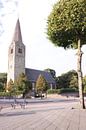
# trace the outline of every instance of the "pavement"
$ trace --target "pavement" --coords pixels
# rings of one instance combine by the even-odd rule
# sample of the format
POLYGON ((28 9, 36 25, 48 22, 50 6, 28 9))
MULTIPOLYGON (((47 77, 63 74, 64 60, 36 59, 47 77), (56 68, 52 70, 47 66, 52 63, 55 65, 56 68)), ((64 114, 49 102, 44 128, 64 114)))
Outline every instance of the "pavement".
POLYGON ((18 104, 14 110, 11 106, 7 108, 2 109, 0 113, 0 130, 86 130, 86 109, 82 110, 79 106, 79 100, 74 98, 66 98, 62 97, 64 98, 58 98, 60 99, 55 98, 51 98, 40 100, 42 99, 36 99, 28 100, 27 99, 28 103, 25 107, 26 108, 20 108, 22 107, 18 104))

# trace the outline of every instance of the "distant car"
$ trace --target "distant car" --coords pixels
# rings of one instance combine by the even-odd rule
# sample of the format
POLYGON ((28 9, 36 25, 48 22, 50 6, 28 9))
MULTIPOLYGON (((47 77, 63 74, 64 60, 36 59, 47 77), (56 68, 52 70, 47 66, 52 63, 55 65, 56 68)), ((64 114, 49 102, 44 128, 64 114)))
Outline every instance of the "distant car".
POLYGON ((42 97, 44 97, 44 94, 41 95, 40 93, 35 93, 35 97, 37 98, 42 97))

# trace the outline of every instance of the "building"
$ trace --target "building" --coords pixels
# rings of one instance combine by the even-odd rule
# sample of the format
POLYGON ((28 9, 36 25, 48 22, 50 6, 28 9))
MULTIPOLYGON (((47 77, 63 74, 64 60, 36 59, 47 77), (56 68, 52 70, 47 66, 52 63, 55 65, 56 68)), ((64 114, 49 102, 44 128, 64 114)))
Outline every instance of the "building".
POLYGON ((40 74, 42 74, 46 80, 50 85, 51 89, 56 87, 56 83, 50 72, 49 72, 38 70, 27 68, 25 68, 25 46, 22 41, 22 37, 20 25, 19 19, 18 18, 15 29, 14 34, 11 45, 9 46, 8 55, 8 70, 7 81, 7 85, 11 78, 13 81, 13 82, 18 78, 19 74, 23 73, 27 76, 28 80, 32 83, 32 87, 35 88, 35 84, 37 79, 40 74))

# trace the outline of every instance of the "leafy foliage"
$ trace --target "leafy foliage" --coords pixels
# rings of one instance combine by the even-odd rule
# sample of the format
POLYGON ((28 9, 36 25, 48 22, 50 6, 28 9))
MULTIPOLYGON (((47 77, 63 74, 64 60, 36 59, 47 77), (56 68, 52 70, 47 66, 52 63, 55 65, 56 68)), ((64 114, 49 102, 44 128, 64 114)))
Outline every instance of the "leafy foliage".
POLYGON ((84 75, 83 80, 84 91, 86 94, 86 75, 85 77, 84 75))
POLYGON ((7 82, 7 73, 0 73, 0 82, 5 83, 7 82))
POLYGON ((40 74, 36 82, 36 90, 42 92, 47 90, 48 88, 48 84, 44 77, 45 76, 43 76, 40 74))
POLYGON ((48 23, 47 31, 48 37, 54 44, 54 45, 59 46, 66 48, 74 48, 74 49, 78 48, 78 50, 77 57, 78 55, 77 64, 78 82, 79 90, 80 102, 81 108, 85 108, 84 97, 83 90, 82 75, 81 64, 82 58, 82 54, 83 54, 81 50, 82 45, 86 44, 86 0, 60 0, 59 2, 55 4, 51 13, 48 18, 47 24, 48 23))
POLYGON ((10 92, 12 92, 14 87, 14 84, 12 79, 10 79, 10 81, 8 83, 7 90, 10 92))
POLYGON ((43 71, 50 72, 53 78, 55 79, 56 78, 56 74, 55 70, 48 68, 43 71))
POLYGON ((61 0, 55 4, 52 11, 49 16, 47 22, 47 30, 48 38, 55 44, 53 45, 60 46, 66 48, 77 48, 77 42, 79 38, 81 41, 81 45, 86 44, 86 0, 61 0))
POLYGON ((74 70, 68 72, 64 74, 63 74, 60 76, 56 78, 57 86, 57 88, 73 88, 78 89, 78 79, 77 72, 74 70))
POLYGON ((59 89, 48 89, 47 92, 49 94, 55 94, 59 93, 58 90, 59 89))
POLYGON ((31 90, 32 87, 31 84, 27 79, 27 78, 24 73, 21 73, 14 83, 14 84, 18 91, 23 91, 21 92, 26 93, 30 90, 31 90))
POLYGON ((72 93, 77 92, 79 91, 74 88, 61 88, 59 89, 51 89, 53 90, 49 89, 48 89, 47 93, 50 94, 57 94, 68 93, 72 93))
POLYGON ((7 79, 7 73, 0 73, 0 90, 3 91, 5 90, 7 79))

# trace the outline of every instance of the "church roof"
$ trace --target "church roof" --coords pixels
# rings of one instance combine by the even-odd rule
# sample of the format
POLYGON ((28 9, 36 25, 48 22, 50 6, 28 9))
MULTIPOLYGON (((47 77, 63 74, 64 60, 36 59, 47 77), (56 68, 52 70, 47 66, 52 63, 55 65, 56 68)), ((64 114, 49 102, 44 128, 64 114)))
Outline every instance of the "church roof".
POLYGON ((19 19, 18 18, 16 25, 14 33, 13 40, 12 41, 18 42, 22 43, 22 38, 20 25, 19 19))
POLYGON ((29 81, 34 82, 36 82, 37 79, 40 74, 44 76, 44 77, 48 83, 52 83, 55 84, 56 83, 54 79, 50 73, 51 72, 40 71, 42 70, 37 70, 33 69, 25 68, 25 73, 29 81))

